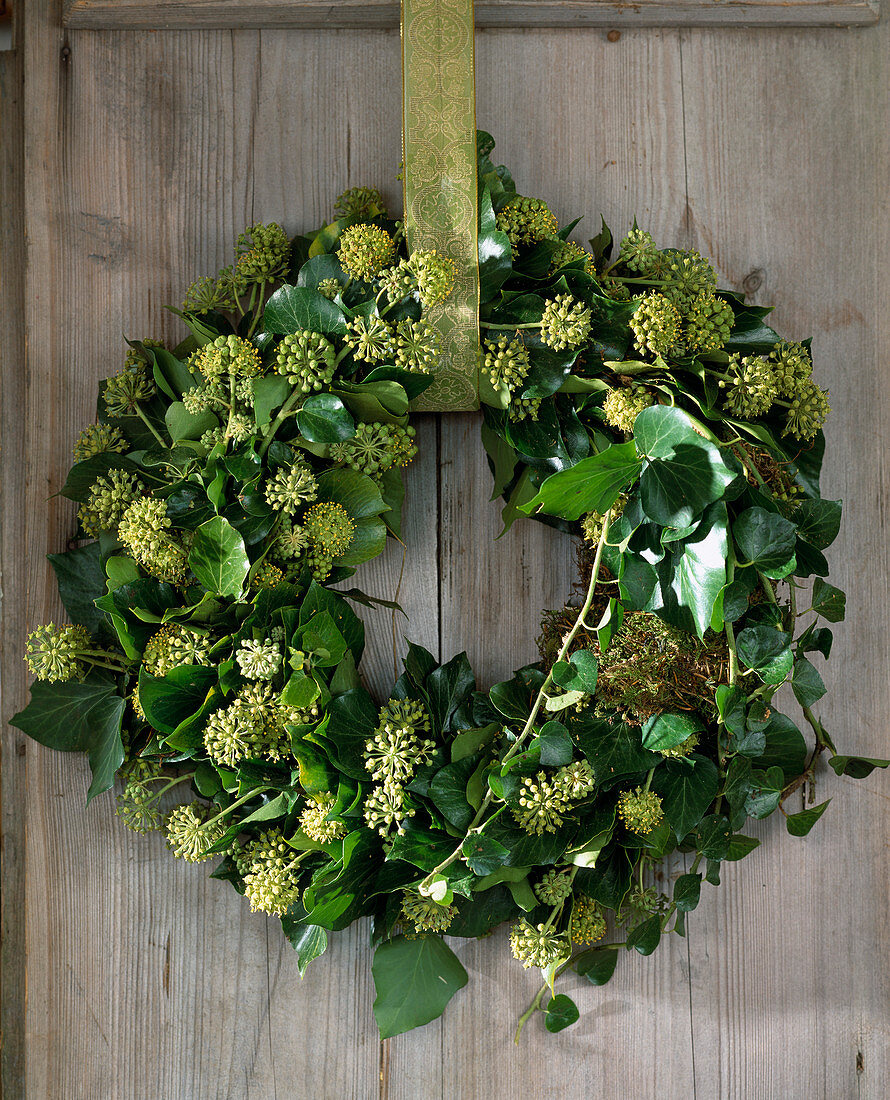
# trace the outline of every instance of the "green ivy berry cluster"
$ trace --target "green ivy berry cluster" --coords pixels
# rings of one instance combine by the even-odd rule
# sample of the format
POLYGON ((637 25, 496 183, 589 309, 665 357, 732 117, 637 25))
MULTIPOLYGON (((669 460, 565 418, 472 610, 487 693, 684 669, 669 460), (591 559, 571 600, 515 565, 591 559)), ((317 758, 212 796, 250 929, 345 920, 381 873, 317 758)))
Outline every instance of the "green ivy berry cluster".
POLYGON ((433 251, 409 253, 377 190, 356 187, 338 198, 331 222, 291 241, 279 225, 254 225, 237 239, 233 264, 189 287, 181 317, 189 333, 177 348, 134 341, 120 371, 102 386, 98 421, 79 436, 63 495, 78 505, 77 548, 50 558, 73 626, 40 625, 28 637, 26 659, 37 680, 16 725, 44 745, 89 754, 92 797, 118 783, 117 812, 137 833, 162 832, 174 857, 214 866, 257 911, 278 917, 304 971, 334 933, 367 916, 373 921, 378 1020, 386 1036, 433 1020, 468 976, 443 937, 483 937, 502 924, 517 962, 543 970, 543 985, 519 1025, 538 1009, 554 1032, 577 1018, 578 1008, 552 984, 568 968, 602 985, 624 950, 649 955, 667 933, 680 935, 705 882, 718 885, 724 867, 758 847, 743 826, 783 808, 790 833, 805 836, 828 804, 784 810, 795 792, 808 789, 822 752, 837 773, 860 777, 889 762, 839 755, 814 709, 826 690, 814 660, 828 657, 845 595, 827 581, 826 549, 838 533, 842 506, 819 495, 827 395, 813 380, 809 343, 787 343, 765 323, 767 311, 717 287, 716 272, 698 252, 663 249, 635 224, 617 245, 606 227, 583 248, 541 200, 518 195, 509 170, 491 164, 492 138, 479 134, 482 433, 506 525, 530 514, 579 538, 582 598, 543 615, 539 661, 480 691, 464 654, 444 663, 414 644, 387 699, 374 701, 358 674, 366 633, 354 606, 374 603, 358 589, 333 589, 400 532, 401 470, 417 452, 408 406, 431 383, 440 345, 423 311, 452 293, 455 264, 433 251), (788 682, 808 733, 775 707, 776 691, 788 682), (689 870, 672 881, 656 871, 673 852, 689 853, 689 870))

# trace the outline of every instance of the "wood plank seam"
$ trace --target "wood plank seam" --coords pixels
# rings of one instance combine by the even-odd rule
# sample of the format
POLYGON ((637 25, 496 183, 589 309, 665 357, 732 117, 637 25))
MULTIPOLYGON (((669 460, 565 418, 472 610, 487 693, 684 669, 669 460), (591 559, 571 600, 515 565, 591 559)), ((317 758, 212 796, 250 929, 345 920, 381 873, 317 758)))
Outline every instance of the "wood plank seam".
MULTIPOLYGON (((880 18, 880 0, 664 0, 498 0, 477 3, 477 25, 481 28, 520 29, 555 27, 782 26, 869 26, 880 18)), ((337 5, 310 0, 168 0, 156 4, 148 0, 64 0, 63 21, 67 26, 97 29, 222 29, 226 28, 379 29, 397 27, 399 6, 394 0, 342 0, 337 5)))

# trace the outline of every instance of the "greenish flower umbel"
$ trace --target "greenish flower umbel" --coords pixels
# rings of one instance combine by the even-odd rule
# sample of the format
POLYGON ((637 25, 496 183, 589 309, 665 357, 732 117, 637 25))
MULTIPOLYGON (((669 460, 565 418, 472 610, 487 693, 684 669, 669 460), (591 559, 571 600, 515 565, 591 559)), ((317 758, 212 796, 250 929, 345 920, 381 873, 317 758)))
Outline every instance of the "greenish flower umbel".
POLYGON ((548 905, 555 906, 569 897, 572 891, 572 876, 570 871, 553 868, 545 872, 540 882, 534 886, 534 893, 541 902, 548 905))
POLYGON ((647 835, 660 824, 663 819, 662 799, 655 793, 638 786, 634 791, 623 791, 618 800, 617 812, 626 828, 640 835, 647 835))
POLYGON ((251 378, 262 373, 262 365, 258 351, 250 342, 231 333, 227 336, 220 336, 193 353, 189 360, 190 366, 198 370, 209 381, 216 381, 227 375, 251 378))
POLYGON ((418 290, 417 277, 411 264, 408 260, 400 260, 399 262, 381 272, 377 280, 377 285, 385 295, 388 302, 392 305, 402 300, 418 290))
POLYGON ((128 366, 106 381, 103 396, 107 414, 111 419, 135 415, 140 404, 151 399, 156 392, 156 386, 152 376, 148 372, 143 364, 136 366, 128 366))
POLYGON ((346 190, 337 197, 334 208, 335 217, 339 219, 367 219, 386 216, 385 201, 380 191, 374 188, 362 187, 357 186, 346 190))
POLYGON ((685 318, 684 340, 689 352, 693 354, 705 354, 722 349, 729 338, 734 324, 735 316, 730 304, 712 293, 698 295, 691 304, 685 318))
POLYGON ((89 426, 81 432, 74 448, 73 455, 75 462, 79 462, 103 453, 124 453, 129 449, 130 445, 118 427, 101 424, 97 424, 89 426))
POLYGON ((660 254, 658 266, 658 277, 668 282, 662 292, 684 313, 699 296, 712 294, 716 288, 716 275, 712 266, 695 250, 685 252, 674 250, 666 250, 660 254))
POLYGON ((418 297, 425 310, 446 300, 452 291, 456 275, 456 266, 453 260, 440 254, 434 250, 416 250, 411 254, 408 263, 416 281, 418 297))
POLYGON ((662 294, 652 293, 645 296, 639 300, 639 304, 629 323, 634 334, 636 347, 642 352, 649 352, 659 358, 664 358, 670 355, 679 355, 683 352, 681 315, 676 306, 662 294))
POLYGON ((439 352, 439 338, 438 331, 423 319, 415 321, 406 318, 396 323, 394 334, 395 364, 415 373, 430 374, 438 358, 439 352))
POLYGON ((732 380, 728 385, 721 381, 720 385, 728 387, 724 401, 724 408, 733 415, 745 419, 754 419, 763 415, 770 409, 777 395, 775 372, 771 363, 763 356, 749 356, 743 358, 736 354, 730 357, 728 368, 732 380))
POLYGON ((121 519, 117 535, 132 557, 151 575, 160 580, 175 583, 183 579, 186 566, 186 554, 182 544, 170 533, 171 521, 167 516, 165 501, 151 498, 143 498, 130 505, 121 519))
POLYGON ((345 836, 348 828, 339 820, 328 820, 336 802, 336 797, 330 793, 325 793, 309 800, 302 813, 300 819, 300 826, 302 830, 311 840, 321 844, 328 844, 345 836))
POLYGON ((331 301, 334 301, 343 290, 343 286, 339 280, 335 278, 328 278, 320 281, 316 288, 321 295, 331 301))
POLYGON ((330 455, 333 461, 344 464, 368 476, 374 477, 395 466, 406 466, 417 453, 417 448, 413 441, 416 433, 413 428, 375 422, 358 424, 353 438, 332 445, 330 455))
POLYGON ((643 274, 648 274, 652 271, 659 257, 659 251, 651 234, 634 226, 622 240, 619 249, 619 257, 622 263, 631 271, 643 274))
POLYGON ((569 934, 573 943, 580 945, 589 945, 599 940, 605 935, 607 928, 606 918, 602 911, 595 901, 586 895, 575 896, 569 924, 569 934))
MULTIPOLYGON (((604 517, 601 513, 592 512, 582 516, 581 523, 583 536, 589 543, 596 545, 601 537, 604 517)), ((612 517, 610 522, 614 523, 617 518, 623 513, 629 499, 626 493, 619 493, 612 508, 612 517)))
POLYGON ((152 676, 163 677, 175 667, 194 665, 208 665, 212 641, 205 635, 199 634, 180 624, 170 623, 164 625, 150 637, 144 648, 142 659, 145 668, 152 676))
POLYGON ((200 863, 212 858, 214 854, 208 850, 224 835, 225 827, 222 822, 213 820, 210 816, 211 809, 194 802, 175 807, 168 815, 165 822, 166 844, 175 857, 189 862, 200 863))
POLYGON ((285 376, 304 393, 320 390, 331 383, 336 367, 336 351, 332 343, 322 334, 304 330, 282 337, 276 355, 276 372, 285 376))
POLYGON ((239 235, 236 245, 235 270, 248 283, 264 283, 271 282, 285 274, 289 263, 291 247, 289 238, 283 228, 277 223, 253 225, 239 235))
POLYGON ((85 534, 97 538, 101 532, 113 530, 120 522, 124 514, 133 502, 139 498, 144 490, 144 485, 140 478, 132 472, 118 469, 111 469, 105 475, 100 475, 90 488, 88 498, 78 509, 78 517, 85 534))
POLYGON ((51 682, 64 682, 80 678, 85 670, 80 660, 84 651, 90 648, 91 640, 87 630, 82 626, 64 626, 56 627, 52 622, 38 627, 27 636, 25 659, 31 673, 41 680, 51 682))
POLYGON ((236 661, 243 676, 248 679, 268 681, 272 679, 280 669, 282 658, 279 646, 273 641, 264 642, 249 640, 245 640, 240 644, 236 654, 236 661))
POLYGON ((274 828, 264 832, 246 847, 235 861, 244 880, 245 892, 252 910, 282 917, 299 898, 298 862, 299 856, 287 843, 279 829, 274 828))
POLYGON ((560 294, 546 303, 541 322, 541 337, 544 343, 556 350, 579 348, 587 339, 591 325, 591 310, 582 303, 568 294, 560 294))
POLYGON ((336 558, 345 553, 352 541, 355 531, 355 524, 343 506, 333 502, 324 502, 314 505, 308 510, 303 518, 303 526, 313 546, 318 548, 325 557, 336 558))
POLYGON ((667 749, 659 750, 663 757, 677 759, 684 758, 694 751, 698 745, 700 737, 698 733, 693 733, 680 743, 667 749))
POLYGON ((366 741, 364 753, 366 769, 375 781, 389 787, 402 785, 414 775, 417 767, 430 762, 435 746, 435 742, 421 735, 430 731, 430 719, 422 705, 412 700, 390 700, 380 712, 378 724, 373 737, 366 741))
POLYGON ((543 200, 534 198, 516 197, 504 206, 496 215, 497 228, 507 235, 513 248, 532 245, 555 235, 558 227, 557 219, 543 200))
POLYGON ((526 777, 521 780, 518 802, 520 807, 512 809, 513 814, 521 828, 531 834, 539 835, 556 832, 569 809, 571 800, 564 786, 556 776, 550 777, 545 771, 539 771, 536 777, 526 777))
POLYGON ((510 945, 513 956, 527 969, 534 966, 544 969, 552 963, 568 958, 571 954, 571 945, 567 935, 549 928, 543 923, 535 925, 521 918, 512 926, 510 934, 510 945))
POLYGON ((445 932, 452 922, 457 912, 457 907, 451 903, 443 905, 413 889, 403 891, 400 919, 406 923, 413 923, 415 933, 420 934, 426 932, 445 932))
POLYGON ((363 814, 364 820, 369 828, 379 833, 382 837, 387 838, 394 826, 398 835, 405 835, 404 822, 409 818, 415 816, 416 809, 405 800, 404 790, 399 786, 375 786, 364 803, 363 814))
POLYGON ((655 400, 653 395, 644 386, 632 384, 626 387, 617 387, 610 389, 603 403, 603 413, 608 424, 627 434, 632 434, 637 416, 645 409, 653 405, 655 400))
POLYGON ((586 269, 593 263, 593 256, 579 244, 573 241, 565 241, 556 249, 551 258, 550 275, 566 266, 583 262, 586 269))
POLYGON ((344 341, 357 359, 370 363, 393 358, 395 351, 395 344, 392 330, 385 320, 377 316, 366 318, 360 315, 347 320, 344 341))
POLYGON ((780 397, 793 398, 810 382, 812 371, 812 362, 809 352, 802 344, 781 341, 774 346, 768 357, 773 369, 777 393, 780 397))
POLYGON ((491 383, 494 387, 504 386, 512 392, 523 382, 529 373, 530 366, 527 347, 520 340, 503 336, 494 341, 483 342, 484 358, 484 369, 488 372, 491 383))
POLYGON ((791 402, 783 435, 792 434, 798 439, 804 441, 812 440, 821 428, 830 410, 828 390, 822 390, 814 381, 810 380, 800 384, 791 402))
POLYGON ((283 515, 272 551, 276 557, 285 561, 289 561, 299 558, 309 545, 309 537, 301 526, 295 523, 291 517, 283 515))
POLYGON ((352 277, 364 280, 372 279, 393 262, 396 254, 396 243, 386 230, 375 225, 363 223, 345 229, 341 235, 338 251, 339 260, 344 271, 352 277))
POLYGON ((232 284, 230 278, 224 277, 201 276, 188 287, 182 305, 183 311, 189 313, 203 313, 213 311, 229 310, 234 308, 235 303, 232 293, 232 284))
POLYGON ((148 785, 161 779, 160 765, 156 762, 141 759, 127 767, 125 789, 116 796, 116 813, 132 831, 143 835, 160 829, 163 825, 164 817, 157 804, 157 795, 148 785))
POLYGON ((297 462, 290 468, 280 468, 267 482, 264 492, 267 501, 272 508, 289 514, 294 512, 303 505, 316 499, 318 486, 315 478, 309 469, 297 462))
POLYGON ((541 406, 543 398, 524 398, 513 396, 507 410, 510 421, 517 422, 526 419, 537 421, 539 416, 541 406))

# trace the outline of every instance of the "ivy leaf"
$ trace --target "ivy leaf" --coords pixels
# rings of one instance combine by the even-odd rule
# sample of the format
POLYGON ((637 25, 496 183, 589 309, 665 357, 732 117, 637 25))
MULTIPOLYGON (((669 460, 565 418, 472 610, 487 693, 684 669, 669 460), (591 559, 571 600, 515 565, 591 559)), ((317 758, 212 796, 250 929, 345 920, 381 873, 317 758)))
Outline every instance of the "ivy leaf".
POLYGON ((627 936, 626 945, 628 950, 634 949, 644 956, 651 955, 658 946, 661 938, 661 918, 656 914, 635 927, 627 936))
POLYGON ((687 713, 677 714, 657 714, 647 720, 642 729, 642 744, 645 749, 655 752, 663 752, 673 748, 689 738, 692 734, 700 732, 705 728, 703 721, 696 715, 687 713))
POLYGON ((794 662, 792 676, 792 689, 797 700, 803 707, 810 707, 826 694, 826 689, 823 681, 818 671, 806 657, 798 656, 794 662))
POLYGON ((662 760, 659 756, 644 749, 641 744, 639 732, 622 722, 613 722, 585 715, 575 723, 575 737, 582 751, 592 767, 598 785, 607 789, 628 776, 636 775, 654 767, 662 760))
POLYGON ((684 874, 679 877, 674 885, 673 900, 678 911, 687 912, 694 910, 699 904, 701 888, 701 874, 684 874))
POLYGON ((796 565, 795 552, 797 533, 795 525, 777 513, 770 512, 761 507, 752 507, 741 513, 733 525, 732 532, 735 543, 744 559, 743 565, 754 565, 759 572, 772 579, 783 579, 793 571, 796 565))
POLYGON ((845 594, 839 589, 827 583, 821 577, 814 580, 812 596, 812 610, 830 622, 841 622, 845 616, 845 594))
POLYGON ((87 802, 113 785, 115 774, 125 759, 121 739, 121 724, 126 702, 117 692, 115 685, 105 680, 88 680, 82 683, 72 682, 54 683, 38 681, 32 685, 30 702, 26 708, 11 718, 11 724, 39 743, 54 750, 87 752, 92 774, 92 781, 87 794, 87 802))
POLYGON ((148 720, 153 728, 166 735, 172 735, 180 725, 203 708, 210 690, 217 682, 219 672, 216 668, 189 665, 173 668, 163 677, 152 676, 142 667, 139 678, 139 699, 148 720))
POLYGON ((720 449, 700 435, 690 417, 679 408, 663 405, 655 405, 641 411, 634 424, 634 438, 638 452, 648 460, 640 481, 641 502, 646 515, 661 526, 686 527, 710 504, 718 500, 737 475, 722 460, 720 449))
POLYGON ((468 974, 452 951, 439 936, 428 935, 410 939, 399 937, 380 945, 375 952, 372 968, 376 992, 373 1008, 381 1038, 388 1038, 425 1024, 439 1017, 455 993, 468 983, 468 974))
POLYGON ((464 840, 462 847, 463 855, 468 865, 475 875, 482 877, 492 873, 505 864, 509 854, 509 850, 499 842, 483 833, 474 833, 464 840))
POLYGON ((542 726, 539 734, 530 745, 531 749, 539 748, 540 752, 540 764, 547 766, 563 766, 571 763, 573 755, 573 745, 568 729, 561 723, 557 721, 549 721, 542 726))
POLYGON ((251 383, 254 399, 254 412, 255 422, 258 430, 262 430, 270 424, 272 412, 286 401, 292 392, 293 387, 287 378, 279 375, 272 375, 253 379, 251 383))
POLYGON ((754 670, 766 684, 781 684, 791 672, 794 658, 791 648, 791 635, 768 625, 756 625, 742 629, 736 640, 739 659, 746 667, 754 670))
POLYGON ((694 628, 700 638, 712 626, 718 610, 720 596, 726 583, 726 561, 728 554, 727 510, 724 501, 719 501, 709 508, 695 532, 683 542, 671 544, 670 553, 655 567, 660 579, 664 607, 661 613, 666 620, 686 631, 694 628))
POLYGON ((250 565, 242 536, 222 516, 216 516, 202 524, 196 529, 189 556, 189 566, 200 583, 210 592, 216 595, 238 597, 241 593, 250 565))
POLYGON ((547 1030, 552 1033, 557 1033, 577 1022, 580 1016, 580 1012, 573 1000, 565 994, 556 994, 547 1004, 544 1023, 547 1030))
POLYGON ((794 521, 797 526, 797 533, 799 537, 818 549, 823 550, 833 543, 839 532, 841 517, 842 502, 838 500, 827 500, 808 498, 794 511, 794 521))
POLYGON ((317 926, 300 922, 285 915, 281 919, 282 927, 285 935, 297 953, 298 968, 301 978, 305 976, 309 963, 320 956, 326 951, 328 943, 327 931, 317 926))
POLYGON ((746 856, 755 849, 760 846, 760 841, 755 838, 749 837, 743 834, 735 834, 730 841, 728 849, 724 859, 726 861, 738 861, 746 856))
POLYGON ((480 229, 478 239, 478 255, 480 290, 480 301, 486 302, 491 300, 512 272, 513 255, 509 239, 505 233, 498 230, 492 206, 490 191, 486 186, 480 200, 480 229))
POLYGON ((190 413, 182 402, 174 401, 167 408, 165 414, 165 421, 171 440, 175 444, 183 440, 199 440, 204 432, 217 427, 219 423, 217 416, 212 412, 208 410, 197 413, 190 413))
POLYGON ((267 301, 261 323, 263 332, 278 335, 292 334, 303 330, 317 333, 342 335, 346 332, 345 315, 341 307, 327 299, 315 289, 286 285, 279 288, 267 301))
POLYGON ((605 450, 582 460, 569 468, 553 474, 545 480, 537 494, 526 503, 519 505, 519 511, 527 515, 541 511, 570 520, 576 520, 584 513, 594 511, 603 514, 614 504, 620 492, 629 487, 639 476, 642 466, 633 440, 623 444, 612 445, 605 450))
POLYGON ((596 949, 582 953, 575 965, 576 972, 596 987, 606 984, 612 977, 616 968, 618 959, 618 952, 614 950, 596 949))
POLYGON ((437 728, 446 733, 452 732, 452 721, 456 711, 475 688, 475 677, 465 653, 460 653, 445 664, 436 669, 429 675, 426 686, 432 709, 432 715, 437 728))
POLYGON ((60 597, 72 622, 84 626, 90 634, 96 634, 108 626, 108 619, 105 613, 94 605, 94 601, 103 597, 106 593, 105 572, 103 568, 99 544, 94 542, 64 553, 47 555, 56 577, 60 597))
POLYGON ((664 813, 679 842, 699 824, 708 808, 716 797, 719 789, 719 775, 716 765, 708 758, 694 754, 681 761, 667 760, 653 775, 652 788, 662 799, 664 813))
POLYGON ((802 837, 807 835, 822 815, 832 799, 830 798, 821 804, 792 815, 786 817, 786 825, 788 833, 797 837, 802 837))
POLYGON ((311 442, 320 443, 335 443, 351 438, 355 435, 355 421, 341 400, 332 393, 318 393, 307 398, 296 415, 297 426, 304 437, 311 442))
POLYGON ((875 758, 867 758, 855 756, 835 755, 830 758, 828 762, 838 776, 846 775, 856 779, 865 778, 876 768, 887 768, 890 764, 890 760, 875 758))
POLYGON ((781 767, 774 766, 764 771, 756 771, 752 772, 751 784, 745 805, 745 809, 748 815, 756 819, 765 818, 775 811, 779 804, 785 780, 781 767))

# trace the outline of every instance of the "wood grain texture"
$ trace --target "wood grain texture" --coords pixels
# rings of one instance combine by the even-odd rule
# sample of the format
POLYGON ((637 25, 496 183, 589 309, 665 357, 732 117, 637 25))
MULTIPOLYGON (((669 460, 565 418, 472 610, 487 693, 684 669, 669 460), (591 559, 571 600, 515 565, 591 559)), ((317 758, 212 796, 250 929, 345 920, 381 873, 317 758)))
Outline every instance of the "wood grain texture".
MULTIPOLYGON (((17 429, 26 386, 23 314, 25 253, 23 155, 23 73, 19 48, 0 52, 0 222, 0 377, 0 436, 10 468, 23 469, 23 436, 17 429)), ((3 723, 0 744, 2 756, 0 799, 0 853, 4 879, 0 907, 0 1038, 2 1042, 0 1079, 9 1083, 10 1095, 23 1084, 25 1061, 25 1030, 21 1007, 25 999, 24 838, 21 824, 25 801, 25 737, 3 723)), ((0 678, 0 715, 7 715, 18 703, 24 683, 24 669, 17 652, 23 631, 24 601, 13 596, 15 576, 10 564, 1 573, 0 660, 7 674, 0 678)), ((18 516, 5 477, 0 479, 0 562, 11 563, 19 554, 18 516)))
MULTIPOLYGON (((275 923, 250 913, 229 887, 169 858, 160 840, 127 834, 103 797, 85 811, 86 765, 28 743, 22 758, 10 731, 4 743, 5 935, 14 970, 4 970, 5 1027, 19 1018, 21 1043, 3 1054, 8 1097, 190 1100, 310 1096, 333 1100, 457 1100, 585 1097, 882 1100, 890 1091, 887 1032, 888 981, 886 781, 820 781, 819 797, 836 799, 810 838, 794 841, 774 821, 758 827, 764 849, 726 872, 689 921, 689 939, 664 944, 652 959, 623 958, 612 985, 569 988, 586 1014, 578 1026, 552 1038, 534 1020, 519 1050, 511 1045, 512 1024, 536 989, 535 979, 509 960, 502 931, 479 943, 453 941, 472 978, 437 1024, 379 1045, 374 1031, 367 927, 341 935, 303 981, 275 923), (25 952, 28 997, 16 977, 15 954, 25 952)), ((886 480, 879 446, 862 453, 858 433, 886 439, 890 272, 884 183, 890 168, 890 31, 865 32, 628 32, 612 44, 596 31, 479 35, 479 117, 525 192, 546 196, 563 219, 587 212, 574 237, 594 235, 600 210, 619 233, 636 213, 663 244, 695 245, 713 256, 726 282, 778 303, 777 325, 794 337, 813 333, 818 376, 833 389, 828 490, 846 498, 848 519, 833 561, 850 591, 851 624, 839 631, 829 726, 845 749, 888 756, 886 480)), ((60 614, 44 552, 61 548, 73 528, 71 507, 55 497, 76 432, 90 417, 97 380, 118 366, 124 334, 174 337, 177 324, 163 309, 198 271, 216 269, 238 230, 253 220, 280 218, 290 231, 318 224, 337 192, 355 183, 379 185, 397 202, 399 85, 396 35, 223 31, 159 34, 60 31, 56 0, 31 0, 25 21, 27 222, 26 330, 3 342, 4 717, 26 700, 21 650, 26 627, 60 614)), ((408 474, 407 557, 400 598, 412 618, 403 631, 444 657, 466 647, 486 685, 532 657, 540 609, 559 604, 571 585, 569 540, 534 523, 520 525, 502 540, 473 414, 421 420, 421 455, 408 474)), ((366 669, 379 691, 392 677, 391 622, 377 611, 366 669)), ((402 564, 395 544, 355 578, 371 594, 392 596, 402 564)), ((16 311, 4 293, 0 324, 16 311)))
MULTIPOLYGON (((879 0, 632 0, 477 0, 475 17, 479 28, 611 27, 720 26, 844 26, 873 24, 879 17, 879 0)), ((397 27, 399 19, 399 0, 339 0, 332 4, 314 0, 110 0, 65 0, 64 21, 68 26, 98 29, 324 28, 358 28, 379 29, 397 27)))
MULTIPOLYGON (((876 671, 887 665, 888 556, 885 519, 888 487, 883 446, 889 428, 886 298, 890 285, 885 204, 890 101, 890 26, 858 40, 784 32, 756 39, 744 34, 682 36, 691 241, 714 258, 730 286, 756 288, 756 301, 776 304, 775 327, 797 340, 812 335, 815 376, 831 390, 830 449, 823 479, 823 495, 845 500, 845 523, 829 555, 836 583, 849 592, 846 625, 836 631, 835 647, 825 673, 829 694, 822 709, 826 725, 848 752, 887 757, 888 678, 876 671)), ((887 780, 857 785, 822 768, 816 800, 834 799, 823 822, 806 840, 794 843, 775 818, 756 828, 764 844, 746 861, 726 869, 724 888, 708 892, 690 927, 697 1094, 737 1100, 753 1096, 807 1096, 880 1098, 890 1089, 888 1031, 890 937, 885 917, 888 894, 887 780)))

